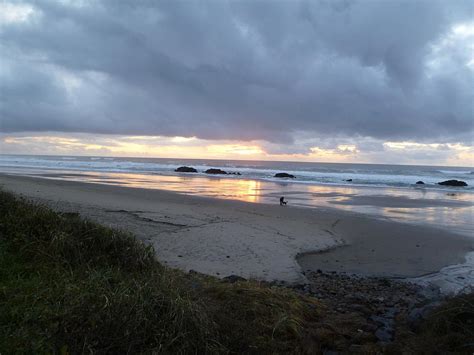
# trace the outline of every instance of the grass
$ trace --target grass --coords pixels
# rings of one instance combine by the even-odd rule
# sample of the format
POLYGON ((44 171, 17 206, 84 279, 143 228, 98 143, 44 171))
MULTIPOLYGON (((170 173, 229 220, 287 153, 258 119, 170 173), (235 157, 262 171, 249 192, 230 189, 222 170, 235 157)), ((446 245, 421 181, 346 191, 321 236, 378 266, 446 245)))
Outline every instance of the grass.
POLYGON ((195 353, 278 352, 303 350, 300 344, 306 334, 305 325, 318 317, 318 303, 313 299, 303 297, 285 289, 268 287, 255 282, 223 283, 214 278, 187 274, 164 267, 155 260, 153 249, 138 242, 129 234, 104 227, 73 215, 57 213, 43 206, 20 200, 5 192, 0 192, 0 353, 26 352, 101 353, 150 352, 195 353))
POLYGON ((427 319, 416 329, 416 334, 406 339, 401 339, 397 345, 399 349, 402 348, 413 353, 438 353, 442 354, 451 353, 457 353, 474 354, 474 293, 457 296, 449 300, 428 315, 427 319))
MULTIPOLYGON (((57 213, 44 206, 25 201, 0 190, 0 353, 203 353, 317 353, 324 349, 348 350, 350 333, 355 333, 364 320, 338 314, 313 298, 301 295, 291 290, 253 281, 225 283, 215 278, 196 274, 188 274, 165 267, 155 260, 153 249, 137 241, 128 233, 107 228, 74 215, 57 213)), ((422 325, 420 331, 407 337, 397 344, 398 348, 410 352, 420 344, 446 351, 464 351, 469 339, 473 339, 473 296, 458 298, 439 309, 432 320, 422 325)), ((381 351, 380 345, 366 344, 364 348, 367 352, 381 351)))

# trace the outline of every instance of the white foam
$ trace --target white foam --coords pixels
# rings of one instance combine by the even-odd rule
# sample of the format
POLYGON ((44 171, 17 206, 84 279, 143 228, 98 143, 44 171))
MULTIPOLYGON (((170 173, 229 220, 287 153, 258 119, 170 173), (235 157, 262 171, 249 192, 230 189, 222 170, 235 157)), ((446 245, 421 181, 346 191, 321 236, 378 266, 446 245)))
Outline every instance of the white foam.
POLYGON ((453 295, 461 293, 467 293, 474 292, 474 252, 469 252, 465 257, 465 262, 458 264, 445 267, 438 272, 417 278, 406 279, 406 281, 411 282, 428 287, 437 287, 443 295, 453 295))
POLYGON ((289 163, 277 163, 269 166, 269 162, 256 162, 250 166, 229 163, 225 161, 202 161, 198 162, 151 159, 147 159, 92 157, 13 156, 12 156, 0 155, 0 167, 10 167, 44 169, 56 169, 78 171, 154 174, 174 175, 174 169, 181 165, 193 165, 203 176, 203 172, 210 167, 239 171, 242 175, 236 178, 263 180, 275 182, 288 182, 310 184, 373 186, 412 188, 416 182, 420 180, 424 181, 426 185, 416 185, 420 188, 434 190, 441 190, 446 189, 450 191, 470 192, 474 191, 474 176, 469 174, 470 171, 463 169, 456 170, 447 168, 446 170, 430 169, 396 166, 387 167, 367 166, 360 166, 356 168, 350 164, 333 166, 329 168, 323 164, 317 165, 289 163), (457 188, 440 186, 436 183, 447 179, 447 178, 461 178, 468 183, 468 187, 457 188), (273 176, 279 172, 285 172, 295 175, 297 179, 285 180, 277 179, 273 176), (461 173, 460 177, 455 176, 461 173))
POLYGON ((473 171, 469 170, 464 171, 454 170, 440 170, 438 171, 444 174, 452 175, 465 174, 473 174, 473 171))

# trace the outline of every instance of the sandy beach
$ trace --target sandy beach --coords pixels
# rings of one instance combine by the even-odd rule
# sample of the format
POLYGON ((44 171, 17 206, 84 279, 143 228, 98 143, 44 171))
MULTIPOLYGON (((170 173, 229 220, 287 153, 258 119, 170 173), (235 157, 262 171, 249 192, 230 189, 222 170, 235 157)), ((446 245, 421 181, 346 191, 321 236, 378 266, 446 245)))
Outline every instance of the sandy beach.
POLYGON ((414 277, 439 271, 444 267, 464 262, 464 256, 474 248, 472 239, 456 234, 423 226, 409 225, 338 210, 259 204, 199 197, 164 191, 16 176, 0 175, 0 185, 4 189, 47 204, 60 211, 76 213, 104 224, 129 231, 155 248, 158 259, 169 266, 222 277, 233 275, 270 281, 277 280, 293 283, 306 282, 304 272, 308 270, 340 271, 369 274, 368 269, 377 276, 414 277), (314 253, 331 250, 326 253, 314 253))

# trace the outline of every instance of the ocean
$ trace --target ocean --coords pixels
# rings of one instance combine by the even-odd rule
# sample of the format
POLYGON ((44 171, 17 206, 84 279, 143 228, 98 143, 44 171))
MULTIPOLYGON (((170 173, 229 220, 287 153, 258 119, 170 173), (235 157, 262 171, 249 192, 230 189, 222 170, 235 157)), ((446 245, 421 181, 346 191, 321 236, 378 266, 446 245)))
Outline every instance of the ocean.
POLYGON ((185 165, 194 167, 199 171, 198 176, 207 176, 203 171, 210 168, 218 168, 232 172, 240 172, 241 176, 227 176, 228 178, 243 179, 252 179, 266 181, 278 182, 282 180, 274 177, 277 172, 287 172, 296 176, 291 183, 355 186, 403 187, 410 188, 419 180, 424 181, 427 189, 451 191, 453 189, 437 185, 437 182, 450 179, 458 179, 467 182, 469 186, 461 191, 474 191, 474 167, 456 167, 364 164, 325 163, 254 161, 212 160, 145 158, 93 157, 0 155, 0 168, 11 168, 36 169, 47 171, 67 171, 115 173, 154 174, 177 176, 183 175, 173 172, 175 168, 185 165))
POLYGON ((405 222, 427 224, 474 236, 474 167, 464 167, 323 163, 255 161, 144 158, 52 156, 0 155, 0 171, 5 173, 38 176, 45 178, 69 180, 144 188, 161 189, 184 193, 210 197, 234 199, 257 203, 277 203, 280 196, 284 196, 290 205, 301 207, 337 208, 356 213, 364 213, 405 222), (468 187, 447 187, 436 184, 450 178, 467 182, 468 187), (210 176, 203 172, 211 167, 241 174, 239 175, 210 176), (180 166, 190 166, 198 169, 198 173, 177 173, 173 171, 180 166), (294 174, 295 179, 282 179, 273 177, 278 171, 294 174), (423 181, 425 185, 417 185, 416 181, 423 181))

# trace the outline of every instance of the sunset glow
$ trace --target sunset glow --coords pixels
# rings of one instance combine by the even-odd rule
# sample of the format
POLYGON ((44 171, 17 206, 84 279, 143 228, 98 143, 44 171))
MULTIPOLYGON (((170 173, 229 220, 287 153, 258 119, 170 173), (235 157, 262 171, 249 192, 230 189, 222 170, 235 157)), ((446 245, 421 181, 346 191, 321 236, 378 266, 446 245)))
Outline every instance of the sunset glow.
POLYGON ((0 268, 5 272, 0 322, 0 355, 10 353, 282 353, 474 353, 473 332, 457 314, 464 301, 474 301, 474 181, 474 0, 0 0, 0 255, 0 268), (439 318, 450 327, 428 327, 439 318))
POLYGON ((226 159, 322 162, 348 162, 375 163, 380 162, 381 153, 401 163, 412 164, 416 160, 411 160, 410 156, 425 157, 425 165, 431 165, 435 161, 444 165, 465 166, 473 165, 474 157, 474 147, 461 144, 453 144, 401 142, 384 142, 378 150, 365 150, 355 144, 338 144, 334 148, 313 146, 308 148, 306 152, 290 154, 266 152, 264 142, 223 142, 218 145, 216 142, 190 137, 133 136, 129 137, 112 136, 97 136, 93 138, 86 135, 64 136, 54 134, 36 136, 10 135, 0 136, 0 150, 5 153, 28 154, 106 156, 181 158, 200 159, 226 159))
POLYGON ((265 23, 248 14, 260 11, 243 2, 239 6, 224 1, 221 8, 206 2, 185 6, 175 11, 163 4, 141 3, 129 9, 120 1, 101 5, 95 2, 62 0, 57 2, 0 2, 1 59, 0 154, 19 154, 86 155, 302 161, 473 166, 473 139, 474 28, 471 8, 444 2, 408 2, 399 7, 396 2, 348 2, 339 8, 325 1, 304 5, 297 1, 279 2, 265 23), (300 17, 303 6, 308 18, 300 17), (315 32, 312 24, 322 27, 315 32))

